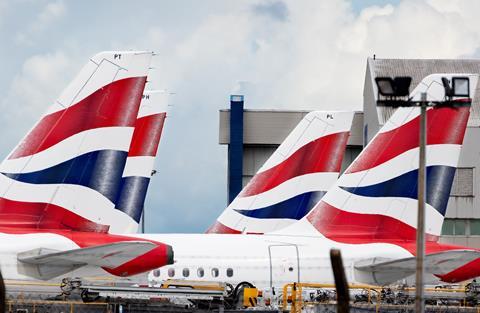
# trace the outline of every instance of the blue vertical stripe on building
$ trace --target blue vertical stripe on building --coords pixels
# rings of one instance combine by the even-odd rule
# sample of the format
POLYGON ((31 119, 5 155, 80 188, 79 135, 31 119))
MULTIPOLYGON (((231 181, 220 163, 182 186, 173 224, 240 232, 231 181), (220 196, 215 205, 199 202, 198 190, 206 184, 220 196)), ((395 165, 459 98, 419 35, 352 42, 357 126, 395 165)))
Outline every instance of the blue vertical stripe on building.
POLYGON ((242 189, 243 163, 243 123, 244 99, 243 95, 231 95, 230 100, 230 142, 228 152, 228 202, 231 203, 240 192, 242 189))

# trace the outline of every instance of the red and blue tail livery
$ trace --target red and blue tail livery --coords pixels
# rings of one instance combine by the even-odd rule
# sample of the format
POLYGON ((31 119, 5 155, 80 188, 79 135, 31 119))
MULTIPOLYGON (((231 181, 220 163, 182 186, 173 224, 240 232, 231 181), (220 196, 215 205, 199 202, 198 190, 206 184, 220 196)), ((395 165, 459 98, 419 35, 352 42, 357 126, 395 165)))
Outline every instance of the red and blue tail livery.
POLYGON ((135 225, 135 221, 127 214, 115 209, 115 203, 120 191, 122 177, 132 137, 152 55, 150 52, 103 52, 93 56, 76 77, 38 122, 0 165, 0 226, 36 228, 49 228, 104 232, 120 232, 135 225))
POLYGON ((9 279, 34 280, 59 280, 65 277, 83 277, 89 276, 133 279, 129 277, 173 262, 173 248, 159 241, 141 239, 109 233, 126 231, 137 226, 136 221, 128 214, 115 208, 122 184, 122 178, 134 131, 151 58, 152 52, 118 52, 101 52, 92 58, 46 113, 19 144, 0 165, 0 221, 1 259, 0 264, 3 275, 9 279))
MULTIPOLYGON (((348 169, 307 218, 325 236, 331 238, 346 238, 357 241, 365 240, 367 242, 385 239, 415 239, 417 207, 418 152, 419 108, 400 108, 348 169)), ((457 164, 469 114, 469 107, 450 108, 442 107, 428 110, 427 115, 428 134, 427 149, 426 231, 432 238, 439 237, 457 164)))
MULTIPOLYGON (((308 221, 324 236, 336 241, 354 243, 388 242, 394 240, 415 240, 417 220, 417 191, 419 140, 419 118, 420 109, 416 107, 398 109, 357 158, 310 213, 307 217, 308 221)), ((440 234, 457 165, 469 116, 470 107, 461 105, 454 107, 441 106, 427 109, 427 131, 426 164, 427 168, 426 213, 426 231, 429 241, 436 241, 440 234)), ((444 99, 444 90, 441 84, 441 77, 451 78, 452 75, 441 75, 435 74, 424 79, 411 95, 413 99, 422 92, 427 92, 429 100, 435 101, 444 99)), ((472 76, 470 88, 476 87, 476 76, 472 76)))
MULTIPOLYGON (((143 94, 132 140, 123 174, 120 193, 116 202, 116 208, 128 215, 138 224, 140 220, 143 210, 148 187, 154 168, 154 163, 168 110, 168 93, 164 91, 147 91, 143 94)), ((136 227, 125 231, 138 231, 136 227)))
POLYGON ((315 111, 306 115, 296 127, 234 200, 224 211, 213 226, 206 232, 211 233, 251 233, 262 234, 283 228, 304 217, 322 197, 338 178, 349 135, 354 112, 337 112, 315 111))

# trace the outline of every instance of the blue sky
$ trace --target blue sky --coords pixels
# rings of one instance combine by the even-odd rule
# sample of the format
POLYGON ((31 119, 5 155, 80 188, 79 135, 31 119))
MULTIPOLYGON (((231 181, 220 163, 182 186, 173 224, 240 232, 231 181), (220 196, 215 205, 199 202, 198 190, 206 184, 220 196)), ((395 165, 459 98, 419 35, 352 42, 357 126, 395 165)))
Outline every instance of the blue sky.
POLYGON ((174 106, 166 125, 156 166, 158 174, 153 178, 147 201, 147 232, 203 232, 226 206, 226 147, 218 145, 218 110, 227 107, 230 93, 246 93, 246 108, 280 109, 361 109, 366 58, 374 54, 386 58, 466 58, 478 56, 480 43, 480 2, 447 0, 343 1, 248 0, 238 1, 211 0, 199 1, 132 1, 0 0, 0 37, 2 41, 1 57, 0 94, 2 134, 0 142, 0 156, 4 157, 22 137, 92 54, 102 50, 143 49, 157 52, 148 88, 167 89, 174 93, 171 100, 174 106))
POLYGON ((374 6, 383 6, 387 4, 395 5, 395 6, 399 4, 401 0, 352 0, 354 1, 350 1, 353 11, 358 12, 360 12, 362 9, 374 6))

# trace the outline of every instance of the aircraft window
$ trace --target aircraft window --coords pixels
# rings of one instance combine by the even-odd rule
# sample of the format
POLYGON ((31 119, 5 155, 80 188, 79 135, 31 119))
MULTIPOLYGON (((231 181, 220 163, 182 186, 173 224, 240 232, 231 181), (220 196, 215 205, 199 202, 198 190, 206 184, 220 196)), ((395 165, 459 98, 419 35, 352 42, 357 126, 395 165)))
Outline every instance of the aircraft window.
POLYGON ((212 268, 211 273, 213 277, 217 277, 219 276, 219 272, 218 268, 212 268))
POLYGON ((228 268, 226 271, 227 278, 228 277, 232 277, 233 275, 233 269, 232 268, 228 268))
POLYGON ((168 271, 168 276, 170 277, 174 277, 175 275, 175 269, 173 268, 169 268, 168 271))
POLYGON ((184 278, 185 277, 189 277, 189 269, 188 268, 184 268, 182 272, 184 278))
POLYGON ((202 268, 198 268, 197 271, 197 276, 199 277, 203 277, 204 275, 204 269, 202 268))
POLYGON ((156 277, 160 277, 160 269, 157 269, 153 271, 153 276, 156 277))

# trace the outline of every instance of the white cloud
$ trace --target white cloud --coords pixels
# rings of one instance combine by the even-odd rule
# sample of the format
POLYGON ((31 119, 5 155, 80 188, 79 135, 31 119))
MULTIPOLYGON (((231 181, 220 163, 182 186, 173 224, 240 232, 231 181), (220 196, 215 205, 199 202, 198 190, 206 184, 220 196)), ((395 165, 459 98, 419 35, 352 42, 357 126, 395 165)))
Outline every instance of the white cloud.
MULTIPOLYGON (((258 13, 258 4, 232 13, 227 13, 210 16, 194 28, 189 36, 182 38, 169 38, 164 33, 162 41, 153 46, 159 52, 158 67, 163 70, 153 73, 154 80, 171 85, 176 89, 178 84, 184 87, 185 80, 212 83, 204 88, 227 92, 239 81, 247 81, 256 86, 255 93, 248 101, 249 106, 275 106, 295 108, 361 108, 363 80, 366 58, 375 54, 379 57, 436 58, 451 58, 473 54, 478 44, 480 25, 466 27, 464 17, 457 15, 469 11, 463 7, 457 10, 427 3, 407 0, 398 5, 372 6, 355 15, 348 2, 314 1, 307 2, 289 1, 285 6, 272 2, 282 8, 282 16, 289 16, 283 19, 266 19, 261 16, 266 9, 262 5, 262 14, 258 13)), ((473 24, 478 24, 472 16, 467 20, 473 24)))
POLYGON ((36 41, 36 36, 45 31, 49 27, 57 20, 63 17, 66 13, 66 7, 63 0, 56 0, 56 1, 47 3, 43 8, 37 15, 34 21, 28 24, 25 29, 16 33, 15 40, 16 43, 24 45, 33 45, 36 41))
MULTIPOLYGON (((61 91, 74 76, 79 69, 86 61, 82 62, 61 51, 51 53, 35 55, 25 60, 20 71, 13 79, 9 90, 5 97, 0 103, 0 108, 3 113, 1 120, 9 123, 12 127, 5 127, 4 132, 5 136, 1 146, 11 148, 14 146, 14 142, 19 140, 41 115, 55 100, 61 91)), ((2 151, 4 155, 9 151, 2 151)))
POLYGON ((26 60, 19 75, 14 78, 11 89, 12 95, 24 104, 24 109, 33 114, 37 114, 39 109, 44 108, 55 100, 55 96, 59 94, 61 86, 65 84, 67 77, 72 75, 69 71, 73 65, 72 62, 64 52, 58 51, 54 53, 49 53, 42 55, 35 55, 26 60))
MULTIPOLYGON (((372 6, 355 13, 348 1, 258 1, 230 2, 230 9, 212 7, 211 13, 196 16, 190 11, 187 19, 176 15, 169 29, 157 18, 145 27, 132 23, 118 23, 118 16, 126 16, 131 12, 104 12, 108 6, 89 12, 92 20, 111 15, 111 20, 102 20, 102 25, 115 25, 115 31, 96 28, 95 36, 88 37, 88 44, 69 47, 55 46, 52 53, 44 53, 30 57, 12 82, 7 99, 2 106, 6 128, 21 133, 15 136, 15 141, 57 95, 85 62, 92 50, 135 48, 153 50, 159 54, 154 60, 150 88, 169 89, 177 94, 172 98, 175 105, 163 136, 157 166, 159 173, 154 177, 147 207, 151 209, 149 226, 158 231, 179 230, 202 230, 220 213, 225 203, 226 158, 225 147, 218 146, 218 109, 228 107, 228 96, 231 92, 246 91, 246 108, 327 109, 361 109, 363 85, 367 58, 375 53, 378 58, 445 58, 470 57, 480 52, 480 21, 477 16, 480 9, 480 1, 430 0, 426 1, 406 0, 397 5, 372 6), (75 57, 68 52, 75 51, 75 57)), ((55 21, 65 15, 64 2, 59 1, 36 16, 44 30, 55 21)), ((78 39, 85 35, 84 27, 64 29, 69 38, 78 39)), ((150 11, 162 11, 161 3, 153 7, 139 6, 137 16, 143 16, 150 11)), ((78 19, 72 9, 71 25, 81 25, 86 21, 78 19)))
POLYGON ((232 91, 247 90, 246 108, 326 109, 361 109, 363 100, 362 93, 367 57, 396 58, 453 58, 474 54, 479 45, 480 26, 470 12, 478 12, 476 2, 470 2, 471 11, 462 2, 446 7, 437 1, 435 5, 425 2, 405 0, 396 6, 390 5, 368 7, 358 13, 353 12, 349 3, 336 1, 289 1, 286 6, 285 19, 267 19, 260 15, 255 5, 234 12, 209 16, 186 37, 174 38, 162 33, 160 41, 152 48, 160 53, 156 61, 158 70, 153 72, 153 80, 157 87, 167 87, 177 93, 178 104, 174 109, 175 118, 168 121, 170 129, 165 135, 175 137, 176 141, 162 142, 161 150, 165 157, 159 164, 168 178, 155 178, 153 188, 165 193, 151 196, 159 217, 177 215, 193 217, 191 224, 184 219, 184 229, 202 229, 220 213, 222 204, 218 199, 224 199, 226 171, 217 172, 225 165, 226 151, 217 145, 217 109, 228 106, 228 94, 232 91), (167 205, 169 198, 188 198, 171 214, 161 209, 167 205), (216 124, 212 128, 208 123, 216 124))
POLYGON ((48 3, 43 10, 38 16, 38 21, 41 25, 39 26, 45 25, 50 23, 54 20, 63 16, 66 12, 66 8, 64 4, 63 0, 56 0, 58 1, 48 3))

